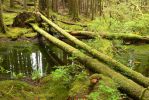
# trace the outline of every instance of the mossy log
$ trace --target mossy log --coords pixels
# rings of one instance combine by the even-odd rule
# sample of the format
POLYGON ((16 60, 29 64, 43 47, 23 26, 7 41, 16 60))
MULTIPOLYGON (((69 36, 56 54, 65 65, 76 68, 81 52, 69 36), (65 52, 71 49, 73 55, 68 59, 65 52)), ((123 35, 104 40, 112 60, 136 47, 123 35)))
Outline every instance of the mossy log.
POLYGON ((97 37, 98 35, 96 33, 89 31, 77 31, 65 30, 67 32, 74 36, 79 35, 87 36, 93 38, 97 37))
POLYGON ((104 38, 112 40, 115 39, 121 39, 126 40, 126 39, 134 41, 138 41, 136 40, 140 41, 141 40, 145 42, 149 43, 149 36, 143 36, 135 34, 129 33, 131 34, 117 33, 98 33, 100 32, 97 33, 89 31, 72 31, 68 30, 66 31, 72 35, 83 35, 88 36, 94 38, 100 36, 104 38))
POLYGON ((126 66, 110 57, 106 55, 91 47, 79 40, 73 36, 71 35, 67 32, 51 21, 49 20, 43 15, 39 13, 42 19, 46 22, 56 30, 68 39, 83 49, 89 53, 94 57, 98 59, 100 61, 102 61, 116 69, 116 70, 120 72, 124 75, 130 78, 136 82, 144 86, 144 87, 148 87, 149 85, 149 78, 146 77, 142 75, 142 74, 132 70, 126 66))
POLYGON ((70 25, 74 25, 83 27, 87 27, 87 25, 80 24, 71 22, 60 20, 56 20, 61 22, 62 22, 62 23, 70 25))
MULTIPOLYGON (((85 36, 74 36, 75 38, 80 39, 93 39, 91 37, 85 36)), ((63 40, 64 39, 68 39, 66 37, 62 36, 58 36, 59 39, 63 40)))
MULTIPOLYGON (((35 24, 31 24, 34 30, 36 31, 49 40, 49 41, 65 51, 66 52, 75 56, 77 60, 81 62, 83 64, 88 68, 95 72, 100 73, 107 76, 111 78, 117 83, 121 90, 125 92, 127 94, 136 99, 140 99, 139 98, 144 90, 146 88, 144 88, 131 80, 127 78, 119 73, 118 73, 111 69, 106 65, 100 62, 96 59, 84 54, 84 53, 81 52, 77 49, 54 37, 40 28, 36 25, 35 24)), ((149 99, 149 91, 146 91, 145 95, 144 93, 144 98, 145 98, 149 99)))

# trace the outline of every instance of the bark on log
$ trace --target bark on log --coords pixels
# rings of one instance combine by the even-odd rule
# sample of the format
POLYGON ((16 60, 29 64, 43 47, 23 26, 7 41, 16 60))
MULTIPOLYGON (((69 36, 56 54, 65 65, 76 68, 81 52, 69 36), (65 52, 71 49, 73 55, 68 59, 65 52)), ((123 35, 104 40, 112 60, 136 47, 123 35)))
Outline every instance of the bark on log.
MULTIPOLYGON (((31 24, 34 30, 41 34, 42 35, 46 38, 51 42, 57 46, 62 49, 66 52, 74 55, 81 63, 86 65, 86 67, 94 71, 102 74, 107 76, 111 78, 119 85, 121 90, 125 92, 127 94, 136 99, 140 99, 139 98, 142 94, 142 93, 145 88, 144 88, 141 86, 137 84, 131 80, 127 78, 119 73, 118 73, 111 69, 106 65, 100 62, 96 59, 88 56, 89 55, 86 55, 78 50, 62 41, 61 41, 58 39, 54 37, 48 33, 41 29, 36 25, 35 24, 31 24)), ((144 98, 148 98, 145 100, 149 99, 149 91, 146 91, 145 95, 144 93, 144 98)))
POLYGON ((94 57, 98 59, 100 61, 102 61, 106 63, 107 64, 112 65, 112 67, 116 69, 116 70, 120 72, 124 75, 130 78, 141 85, 145 86, 143 87, 148 87, 149 85, 149 78, 146 77, 142 75, 142 74, 132 70, 126 66, 110 57, 106 55, 91 47, 79 40, 68 33, 57 25, 51 21, 46 18, 45 16, 40 13, 39 13, 42 19, 46 22, 56 30, 68 39, 83 49, 89 53, 94 57))

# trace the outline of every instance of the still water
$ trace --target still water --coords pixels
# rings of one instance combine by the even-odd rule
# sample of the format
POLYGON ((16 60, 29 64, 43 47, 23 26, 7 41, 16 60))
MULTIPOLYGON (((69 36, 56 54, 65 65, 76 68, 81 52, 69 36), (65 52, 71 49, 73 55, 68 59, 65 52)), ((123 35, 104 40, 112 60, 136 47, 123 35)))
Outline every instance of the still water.
POLYGON ((60 65, 64 65, 64 64, 66 61, 67 57, 65 53, 61 50, 51 45, 48 46, 48 47, 44 45, 40 46, 39 44, 36 44, 28 42, 12 42, 10 43, 0 43, 0 79, 12 79, 14 73, 17 74, 21 73, 25 75, 26 76, 30 76, 33 71, 37 71, 39 72, 41 76, 43 76, 51 72, 52 68, 55 66, 60 65))
POLYGON ((120 52, 120 53, 115 55, 115 58, 119 61, 126 65, 132 69, 143 74, 145 76, 149 77, 149 44, 145 44, 143 45, 135 45, 125 46, 125 50, 120 52))

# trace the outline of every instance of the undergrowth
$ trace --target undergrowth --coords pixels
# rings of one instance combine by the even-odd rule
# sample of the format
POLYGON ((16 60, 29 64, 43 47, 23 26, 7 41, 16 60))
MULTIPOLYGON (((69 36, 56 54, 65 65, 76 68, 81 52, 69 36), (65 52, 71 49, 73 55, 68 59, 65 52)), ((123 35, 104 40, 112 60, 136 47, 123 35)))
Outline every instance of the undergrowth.
POLYGON ((113 55, 113 46, 111 41, 103 39, 100 37, 96 37, 98 38, 87 40, 88 41, 85 40, 83 41, 93 48, 96 49, 101 52, 107 55, 112 57, 113 55))
POLYGON ((107 86, 104 82, 105 81, 100 81, 100 83, 97 90, 89 94, 88 99, 91 100, 119 100, 120 98, 120 94, 117 90, 117 89, 107 86))

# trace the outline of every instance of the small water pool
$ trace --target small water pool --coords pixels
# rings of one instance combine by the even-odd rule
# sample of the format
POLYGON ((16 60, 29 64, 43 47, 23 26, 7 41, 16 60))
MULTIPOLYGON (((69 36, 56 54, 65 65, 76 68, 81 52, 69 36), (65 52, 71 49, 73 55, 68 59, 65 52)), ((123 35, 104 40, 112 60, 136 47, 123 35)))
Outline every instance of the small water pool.
POLYGON ((50 73, 53 67, 59 65, 63 65, 67 58, 65 55, 65 53, 61 50, 51 45, 48 47, 42 45, 42 46, 36 43, 27 42, 23 41, 25 42, 16 42, 4 43, 0 43, 0 80, 8 79, 12 79, 14 75, 14 72, 17 76, 17 74, 21 73, 26 76, 30 76, 31 75, 33 71, 37 71, 37 69, 41 76, 43 76, 50 73))
POLYGON ((125 50, 120 52, 120 53, 115 55, 115 58, 119 61, 128 66, 132 69, 143 74, 145 76, 149 77, 149 45, 147 44, 143 44, 145 45, 133 45, 125 46, 125 50))

